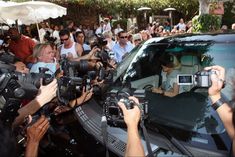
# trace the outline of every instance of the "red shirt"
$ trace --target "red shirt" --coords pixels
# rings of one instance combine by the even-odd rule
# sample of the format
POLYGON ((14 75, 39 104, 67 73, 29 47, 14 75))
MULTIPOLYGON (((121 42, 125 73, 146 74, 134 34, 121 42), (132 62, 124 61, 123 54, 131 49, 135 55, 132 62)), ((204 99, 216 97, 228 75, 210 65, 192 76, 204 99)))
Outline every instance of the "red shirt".
POLYGON ((22 35, 21 34, 21 38, 17 41, 16 42, 12 40, 10 43, 9 47, 10 51, 10 52, 14 53, 16 57, 18 57, 21 61, 26 62, 30 62, 28 57, 32 55, 33 53, 33 49, 36 44, 32 39, 26 36, 22 35))

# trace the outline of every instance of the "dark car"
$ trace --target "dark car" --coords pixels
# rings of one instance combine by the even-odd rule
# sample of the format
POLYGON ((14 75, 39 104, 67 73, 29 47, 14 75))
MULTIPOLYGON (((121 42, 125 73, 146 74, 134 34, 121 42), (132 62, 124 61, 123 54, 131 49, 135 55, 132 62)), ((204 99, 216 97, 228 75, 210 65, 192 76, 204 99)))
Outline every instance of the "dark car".
MULTIPOLYGON (((117 67, 113 79, 114 83, 108 87, 108 91, 115 89, 120 89, 123 87, 128 87, 131 89, 146 89, 146 98, 148 101, 148 117, 145 122, 150 138, 151 146, 155 156, 179 156, 182 154, 188 156, 228 156, 231 146, 231 142, 223 125, 216 111, 214 111, 208 98, 207 88, 197 88, 193 85, 183 85, 184 91, 176 96, 172 97, 167 97, 160 94, 152 93, 150 89, 153 87, 158 87, 160 84, 162 67, 159 62, 159 57, 163 54, 170 53, 176 56, 180 64, 178 68, 181 74, 185 74, 194 76, 196 72, 201 71, 207 66, 218 65, 225 67, 227 71, 226 82, 226 87, 222 90, 224 98, 228 101, 232 101, 232 80, 235 75, 235 33, 228 34, 211 34, 185 35, 166 37, 153 38, 143 43, 139 46, 134 48, 130 53, 117 67)), ((100 97, 92 100, 81 107, 76 108, 76 114, 79 121, 88 133, 95 137, 99 141, 107 146, 107 148, 119 156, 123 156, 124 154, 127 140, 126 129, 117 127, 107 126, 108 139, 105 143, 103 136, 101 118, 104 115, 103 110, 104 99, 100 97)), ((143 139, 144 147, 147 155, 148 153, 143 139)))

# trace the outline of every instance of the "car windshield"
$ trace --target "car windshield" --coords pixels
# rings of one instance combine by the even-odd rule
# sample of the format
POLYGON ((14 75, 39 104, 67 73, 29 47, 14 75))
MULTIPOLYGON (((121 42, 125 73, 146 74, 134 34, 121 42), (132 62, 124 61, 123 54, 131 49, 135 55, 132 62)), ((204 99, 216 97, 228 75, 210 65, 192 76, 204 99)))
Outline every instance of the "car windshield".
MULTIPOLYGON (((162 39, 164 38, 152 39, 150 40, 134 50, 117 68, 116 79, 121 76, 123 83, 128 84, 135 89, 149 89, 155 87, 159 87, 161 84, 162 74, 162 68, 159 61, 160 55, 169 53, 174 55, 180 63, 176 69, 182 74, 193 75, 198 71, 203 70, 205 66, 218 65, 225 67, 227 71, 230 71, 226 77, 227 85, 222 91, 225 98, 230 101, 233 93, 230 84, 232 84, 232 79, 235 75, 234 68, 235 52, 234 54, 235 46, 235 42, 230 42, 226 41, 226 37, 225 35, 221 42, 215 41, 210 35, 208 39, 200 40, 200 37, 184 38, 170 38, 162 39)), ((169 97, 154 93, 149 90, 146 93, 146 97, 149 102, 149 121, 152 123, 164 125, 170 127, 183 129, 189 131, 197 132, 207 134, 219 134, 224 132, 225 130, 219 117, 216 112, 212 109, 210 100, 208 98, 207 88, 197 88, 193 85, 181 85, 180 87, 183 92, 174 97, 169 97)), ((228 39, 232 37, 228 35, 228 39)))

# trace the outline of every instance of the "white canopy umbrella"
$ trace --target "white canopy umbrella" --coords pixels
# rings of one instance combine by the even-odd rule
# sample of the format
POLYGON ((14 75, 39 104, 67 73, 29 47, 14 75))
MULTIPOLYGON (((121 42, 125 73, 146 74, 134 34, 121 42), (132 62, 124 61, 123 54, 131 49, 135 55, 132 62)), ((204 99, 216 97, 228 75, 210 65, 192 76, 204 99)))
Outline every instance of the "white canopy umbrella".
POLYGON ((26 24, 27 25, 36 23, 38 28, 38 23, 39 23, 49 18, 55 18, 60 17, 67 14, 67 9, 61 6, 57 5, 53 3, 41 1, 29 1, 27 2, 17 3, 7 6, 0 7, 0 18, 2 19, 14 20, 19 20, 22 24, 26 24))
MULTIPOLYGON (((18 4, 15 2, 10 2, 0 1, 0 11, 2 7, 6 7, 18 4)), ((11 24, 15 23, 15 21, 8 18, 2 18, 0 15, 0 23, 4 23, 11 24)))
POLYGON ((56 18, 67 14, 67 9, 63 7, 49 2, 39 1, 31 1, 27 2, 17 3, 7 6, 0 7, 0 16, 2 19, 19 20, 24 24, 28 25, 29 24, 38 23, 49 18, 56 18))

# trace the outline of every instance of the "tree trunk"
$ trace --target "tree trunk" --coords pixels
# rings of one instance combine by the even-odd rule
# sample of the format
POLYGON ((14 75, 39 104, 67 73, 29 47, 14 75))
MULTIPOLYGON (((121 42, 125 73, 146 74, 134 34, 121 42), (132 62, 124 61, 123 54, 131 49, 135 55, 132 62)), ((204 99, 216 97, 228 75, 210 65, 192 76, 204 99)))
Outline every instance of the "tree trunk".
POLYGON ((199 15, 205 14, 209 14, 209 0, 198 0, 199 2, 199 15))

